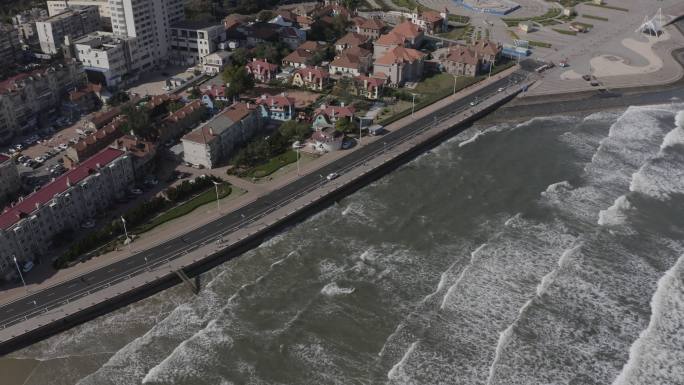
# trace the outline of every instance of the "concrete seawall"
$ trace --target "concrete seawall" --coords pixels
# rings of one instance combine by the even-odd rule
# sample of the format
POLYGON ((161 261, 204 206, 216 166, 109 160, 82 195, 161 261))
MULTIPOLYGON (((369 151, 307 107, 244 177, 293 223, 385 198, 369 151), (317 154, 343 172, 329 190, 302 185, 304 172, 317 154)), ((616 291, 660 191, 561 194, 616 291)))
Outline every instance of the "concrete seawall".
POLYGON ((72 301, 56 309, 48 309, 42 314, 0 330, 0 355, 9 353, 104 314, 137 301, 181 282, 175 271, 181 269, 190 276, 196 276, 257 246, 271 235, 308 218, 311 214, 320 211, 336 201, 354 192, 411 160, 424 151, 435 146, 515 97, 521 91, 517 89, 496 94, 480 104, 466 111, 455 111, 427 125, 418 132, 379 152, 375 153, 341 173, 340 177, 294 199, 283 206, 275 209, 261 218, 255 223, 225 235, 219 235, 220 242, 209 242, 179 257, 151 265, 148 270, 137 275, 131 275, 72 301))

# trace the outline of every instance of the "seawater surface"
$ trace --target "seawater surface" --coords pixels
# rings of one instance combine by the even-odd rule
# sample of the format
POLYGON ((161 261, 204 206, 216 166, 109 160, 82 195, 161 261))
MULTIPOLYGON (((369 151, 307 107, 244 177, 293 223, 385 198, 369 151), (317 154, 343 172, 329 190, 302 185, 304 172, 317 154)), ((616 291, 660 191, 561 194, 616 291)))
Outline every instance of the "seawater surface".
POLYGON ((122 384, 558 384, 684 384, 684 114, 682 105, 668 104, 581 116, 553 116, 517 123, 483 124, 470 129, 324 211, 274 237, 253 250, 202 276, 203 291, 194 297, 182 287, 173 288, 0 359, 0 369, 16 368, 18 384, 79 384, 83 385, 122 384))

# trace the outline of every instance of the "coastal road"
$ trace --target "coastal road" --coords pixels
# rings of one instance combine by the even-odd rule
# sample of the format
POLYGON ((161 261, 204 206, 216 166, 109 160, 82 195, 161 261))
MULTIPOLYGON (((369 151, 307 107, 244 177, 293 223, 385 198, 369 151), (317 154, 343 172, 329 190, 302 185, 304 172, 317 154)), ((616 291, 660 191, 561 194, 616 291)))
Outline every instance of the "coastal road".
POLYGON ((261 218, 296 199, 329 183, 325 176, 333 172, 342 174, 351 169, 414 137, 432 126, 434 122, 442 120, 468 109, 473 98, 484 99, 497 93, 499 88, 518 87, 517 83, 524 80, 530 74, 523 68, 510 75, 492 83, 475 92, 468 97, 448 105, 422 118, 417 118, 414 123, 386 134, 379 140, 364 145, 356 150, 310 174, 304 175, 276 191, 270 193, 239 209, 226 214, 205 225, 189 231, 185 234, 78 277, 36 292, 10 303, 0 306, 0 329, 19 323, 120 282, 128 279, 150 269, 156 269, 179 257, 200 247, 217 241, 223 236, 240 229, 256 225, 261 218))

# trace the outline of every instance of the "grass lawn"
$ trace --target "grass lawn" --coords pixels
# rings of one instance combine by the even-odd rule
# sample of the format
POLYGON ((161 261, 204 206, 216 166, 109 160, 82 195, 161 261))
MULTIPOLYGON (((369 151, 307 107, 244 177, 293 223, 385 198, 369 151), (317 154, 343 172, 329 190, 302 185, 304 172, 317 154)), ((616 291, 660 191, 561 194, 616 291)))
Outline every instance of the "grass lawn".
POLYGON ((553 28, 554 31, 559 33, 569 35, 576 36, 577 34, 577 32, 569 30, 565 30, 561 29, 553 28))
POLYGON ((582 14, 582 17, 589 19, 591 19, 603 21, 609 21, 609 19, 604 17, 597 16, 589 14, 582 14))
POLYGON ((464 35, 468 29, 468 27, 452 27, 450 31, 445 33, 441 33, 437 35, 437 36, 448 39, 454 40, 458 40, 463 39, 464 35))
MULTIPOLYGON (((216 202, 216 191, 213 187, 184 203, 170 209, 154 218, 149 222, 134 229, 134 233, 138 234, 146 232, 166 222, 188 214, 203 205, 216 202)), ((219 199, 223 199, 233 192, 231 185, 227 183, 224 183, 219 186, 219 199)))
POLYGON ((550 43, 538 41, 530 40, 529 43, 530 46, 532 46, 544 48, 551 48, 552 46, 552 44, 550 43))
POLYGON ((279 169, 289 164, 296 162, 297 156, 296 151, 292 150, 288 150, 288 151, 271 159, 266 163, 256 166, 249 170, 246 174, 247 177, 252 178, 262 178, 271 175, 279 169))

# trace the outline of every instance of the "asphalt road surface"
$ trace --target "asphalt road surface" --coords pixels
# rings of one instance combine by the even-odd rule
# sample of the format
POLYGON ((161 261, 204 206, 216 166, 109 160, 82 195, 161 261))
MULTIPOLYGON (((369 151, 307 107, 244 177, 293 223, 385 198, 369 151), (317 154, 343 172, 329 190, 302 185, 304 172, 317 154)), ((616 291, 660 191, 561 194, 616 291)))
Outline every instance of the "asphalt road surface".
POLYGON ((444 119, 469 107, 469 103, 475 98, 483 99, 495 94, 502 87, 517 87, 516 83, 524 79, 529 74, 524 70, 520 70, 477 91, 471 96, 455 102, 425 117, 416 120, 415 123, 384 135, 381 139, 364 145, 358 149, 310 174, 301 177, 287 185, 260 198, 252 203, 178 237, 114 263, 73 279, 42 290, 8 304, 0 306, 0 328, 4 328, 31 318, 134 276, 147 270, 159 267, 201 246, 214 242, 223 236, 241 228, 250 226, 268 214, 309 192, 329 183, 325 176, 334 172, 341 174, 371 159, 431 127, 434 122, 444 119))

